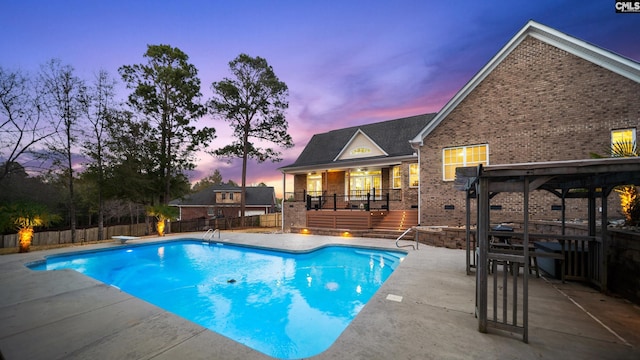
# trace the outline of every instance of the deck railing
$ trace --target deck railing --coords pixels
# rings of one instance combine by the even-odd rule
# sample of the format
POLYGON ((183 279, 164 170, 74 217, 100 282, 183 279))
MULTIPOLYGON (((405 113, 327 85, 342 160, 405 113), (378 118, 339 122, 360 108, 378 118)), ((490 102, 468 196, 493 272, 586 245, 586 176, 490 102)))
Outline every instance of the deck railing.
POLYGON ((343 194, 334 193, 330 194, 325 191, 321 195, 316 192, 308 193, 306 191, 298 192, 290 192, 285 194, 286 201, 291 202, 306 202, 306 206, 307 210, 317 210, 321 209, 338 210, 345 210, 343 209, 356 210, 389 209, 390 202, 397 201, 401 201, 401 189, 371 189, 371 191, 366 191, 356 190, 343 194))

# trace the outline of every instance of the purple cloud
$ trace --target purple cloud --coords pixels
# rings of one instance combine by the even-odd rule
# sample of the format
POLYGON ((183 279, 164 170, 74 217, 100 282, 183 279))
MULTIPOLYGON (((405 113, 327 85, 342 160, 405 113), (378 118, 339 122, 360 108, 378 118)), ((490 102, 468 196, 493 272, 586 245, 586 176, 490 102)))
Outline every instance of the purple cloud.
MULTIPOLYGON (((517 0, 506 3, 473 1, 441 2, 402 0, 392 2, 360 1, 335 1, 311 2, 289 1, 268 2, 260 1, 174 1, 134 2, 121 0, 106 2, 66 1, 47 3, 26 0, 0 3, 0 22, 6 35, 0 38, 0 49, 9 49, 6 57, 0 58, 0 66, 34 71, 48 59, 56 57, 74 66, 82 77, 90 78, 98 69, 105 69, 115 76, 120 65, 140 63, 147 44, 169 44, 183 50, 198 69, 202 82, 203 101, 211 95, 210 84, 228 75, 228 62, 241 53, 264 57, 290 89, 288 122, 296 147, 283 152, 285 158, 282 163, 249 164, 249 183, 266 182, 280 190, 282 176, 276 168, 294 161, 313 134, 343 127, 437 111, 531 19, 635 60, 640 59, 640 21, 633 14, 616 14, 613 1, 586 2, 517 0)), ((199 155, 199 166, 191 175, 194 182, 218 169, 225 178, 240 182, 240 167, 236 161, 228 164, 203 153, 199 155)), ((226 123, 207 117, 200 124, 217 128, 218 138, 208 148, 213 149, 229 144, 232 136, 226 123)))

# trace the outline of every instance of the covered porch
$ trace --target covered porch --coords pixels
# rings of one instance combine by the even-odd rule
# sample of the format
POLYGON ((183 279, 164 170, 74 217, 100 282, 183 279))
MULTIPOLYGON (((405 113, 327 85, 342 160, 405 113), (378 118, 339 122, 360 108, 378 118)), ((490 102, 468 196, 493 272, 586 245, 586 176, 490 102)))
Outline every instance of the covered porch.
MULTIPOLYGON (((415 180, 415 186, 409 186, 409 173, 414 166, 417 178, 417 163, 397 161, 385 162, 357 164, 348 167, 327 169, 317 168, 312 170, 289 172, 294 178, 294 191, 285 193, 283 208, 285 223, 292 232, 315 231, 332 229, 331 234, 341 234, 373 230, 388 231, 403 231, 418 224, 418 193, 417 180, 415 180), (406 171, 406 179, 401 178, 406 171)), ((400 234, 391 234, 387 237, 396 237, 400 234)))
MULTIPOLYGON (((420 167, 417 149, 412 147, 408 140, 414 138, 436 114, 423 114, 413 116, 328 131, 314 134, 293 164, 279 168, 283 175, 284 200, 283 209, 284 217, 283 230, 307 226, 307 213, 315 211, 351 212, 380 210, 387 214, 397 211, 417 210, 419 206, 420 167), (291 189, 291 177, 293 177, 293 189, 291 189)), ((345 215, 349 217, 361 217, 362 215, 345 215)))
POLYGON ((356 210, 383 209, 404 209, 417 208, 418 190, 419 181, 418 176, 418 162, 409 162, 397 161, 393 162, 375 163, 368 162, 364 164, 357 163, 347 167, 335 168, 315 168, 314 170, 290 172, 284 173, 294 176, 294 188, 292 192, 285 191, 285 199, 291 201, 302 201, 306 203, 307 210, 324 209, 341 210, 345 209, 356 210))

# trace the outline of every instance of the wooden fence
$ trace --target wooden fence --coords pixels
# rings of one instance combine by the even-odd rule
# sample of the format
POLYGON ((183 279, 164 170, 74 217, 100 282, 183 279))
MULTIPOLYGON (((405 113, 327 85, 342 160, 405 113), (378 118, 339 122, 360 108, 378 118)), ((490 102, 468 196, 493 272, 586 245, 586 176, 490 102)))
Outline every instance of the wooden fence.
MULTIPOLYGON (((226 219, 222 219, 199 219, 170 222, 168 228, 168 233, 176 233, 205 231, 208 229, 216 229, 227 230, 241 227, 241 218, 232 218, 226 219)), ((55 231, 46 231, 34 233, 32 244, 34 246, 41 246, 71 243, 71 230, 59 230, 55 231)), ((144 236, 149 234, 146 223, 138 224, 106 226, 103 228, 104 233, 104 240, 111 240, 112 236, 120 235, 131 236, 144 236)), ((277 227, 281 226, 282 216, 281 212, 272 214, 260 215, 246 217, 245 222, 245 227, 277 227)), ((77 237, 75 242, 79 243, 98 240, 98 227, 79 229, 76 230, 77 237)), ((5 248, 18 247, 18 243, 17 234, 9 234, 7 235, 0 235, 0 248, 5 248)))
MULTIPOLYGON (((175 233, 204 231, 211 229, 229 230, 243 227, 242 224, 241 218, 219 218, 215 219, 195 219, 171 222, 169 225, 169 232, 175 233)), ((280 227, 282 223, 282 213, 273 213, 271 214, 249 216, 245 217, 245 222, 244 227, 280 227)))
POLYGON ((269 214, 259 215, 259 221, 260 227, 281 227, 282 225, 282 213, 271 213, 273 214, 269 214))
MULTIPOLYGON (((51 231, 35 232, 32 241, 32 246, 41 246, 61 244, 71 243, 71 230, 58 230, 56 231, 51 231)), ((103 230, 105 240, 109 239, 113 236, 119 235, 136 236, 143 236, 147 233, 146 224, 142 223, 140 224, 121 225, 109 226, 105 226, 103 230)), ((98 227, 92 227, 94 228, 76 229, 76 242, 79 243, 98 240, 98 227)), ((17 234, 9 234, 7 235, 0 235, 0 247, 4 248, 17 247, 18 243, 17 234)))

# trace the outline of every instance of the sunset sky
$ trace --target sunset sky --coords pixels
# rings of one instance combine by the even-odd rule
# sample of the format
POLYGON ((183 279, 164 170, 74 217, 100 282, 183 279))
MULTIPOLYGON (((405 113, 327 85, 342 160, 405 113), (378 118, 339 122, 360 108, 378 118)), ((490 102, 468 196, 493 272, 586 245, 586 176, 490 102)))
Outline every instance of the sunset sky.
MULTIPOLYGON (((531 19, 636 61, 640 61, 640 14, 616 14, 613 1, 515 0, 511 1, 345 0, 308 1, 304 0, 228 0, 66 1, 2 0, 0 4, 0 67, 34 73, 48 60, 57 58, 75 68, 78 75, 89 81, 102 68, 116 78, 119 66, 141 63, 148 44, 168 44, 185 52, 198 69, 202 85, 203 101, 211 97, 211 83, 229 75, 227 63, 241 53, 264 57, 274 69, 277 76, 288 85, 290 94, 287 118, 295 147, 285 151, 282 163, 249 164, 248 184, 264 182, 275 187, 280 198, 282 190, 282 174, 276 168, 293 163, 313 134, 339 128, 437 111, 531 19)), ((219 170, 225 180, 240 182, 240 162, 229 163, 200 153, 197 170, 190 174, 192 182, 219 170)), ((216 127, 218 137, 209 147, 215 149, 231 142, 231 131, 226 123, 206 117, 199 124, 216 127)), ((123 100, 128 94, 123 88, 120 96, 123 100)))

